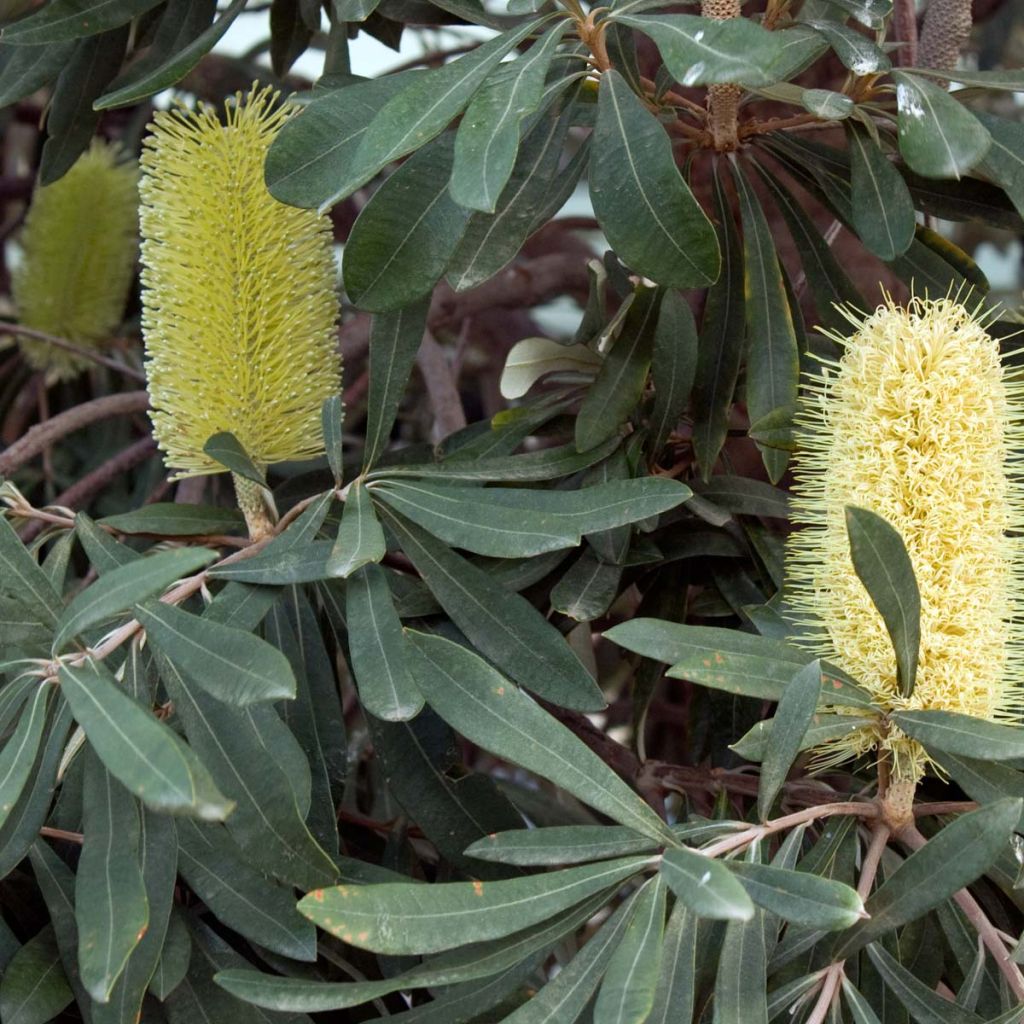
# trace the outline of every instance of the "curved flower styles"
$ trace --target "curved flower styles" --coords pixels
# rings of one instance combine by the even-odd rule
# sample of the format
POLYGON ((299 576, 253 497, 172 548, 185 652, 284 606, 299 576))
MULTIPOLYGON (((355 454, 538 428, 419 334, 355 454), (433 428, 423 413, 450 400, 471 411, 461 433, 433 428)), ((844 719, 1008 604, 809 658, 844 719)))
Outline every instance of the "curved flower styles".
MULTIPOLYGON (((849 339, 836 338, 846 349, 839 363, 826 364, 811 383, 798 420, 804 432, 796 464, 795 521, 804 525, 790 540, 787 556, 789 597, 805 643, 861 681, 884 709, 943 709, 994 721, 1019 711, 1023 636, 1019 617, 1022 576, 1019 539, 1011 535, 1022 527, 1021 384, 1001 363, 998 346, 977 315, 954 300, 915 300, 906 309, 887 303, 865 319, 846 313, 856 330, 849 339), (886 518, 900 532, 914 567, 921 596, 921 645, 916 687, 909 699, 899 695, 893 649, 881 619, 853 568, 844 520, 844 506, 862 506, 886 518)), ((830 764, 879 745, 891 751, 895 776, 912 780, 921 776, 927 760, 922 748, 895 730, 885 737, 868 727, 821 751, 822 760, 830 764)))
MULTIPOLYGON (((13 273, 12 289, 21 325, 96 349, 109 339, 121 321, 138 251, 138 172, 135 164, 122 161, 115 147, 96 141, 58 182, 36 188, 21 237, 24 257, 13 273)), ((60 379, 72 378, 91 363, 87 358, 25 336, 18 340, 27 363, 60 379)))
POLYGON ((154 435, 178 477, 220 472, 225 468, 202 452, 205 442, 215 433, 231 431, 258 465, 312 457, 324 450, 319 411, 323 400, 339 391, 341 370, 335 328, 338 311, 330 220, 280 203, 267 191, 262 173, 266 151, 292 110, 276 105, 277 92, 254 88, 244 97, 239 93, 223 112, 204 105, 196 113, 181 109, 156 114, 142 155, 143 322, 154 435))

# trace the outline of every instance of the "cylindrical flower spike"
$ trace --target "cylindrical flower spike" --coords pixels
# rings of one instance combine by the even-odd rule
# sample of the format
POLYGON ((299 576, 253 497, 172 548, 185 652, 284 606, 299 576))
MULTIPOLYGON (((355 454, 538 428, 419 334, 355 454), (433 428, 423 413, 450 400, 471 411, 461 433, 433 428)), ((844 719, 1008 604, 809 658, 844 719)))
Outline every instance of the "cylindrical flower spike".
MULTIPOLYGON (((887 303, 865 319, 846 314, 856 330, 849 339, 835 338, 846 349, 839 363, 827 364, 811 383, 799 420, 804 433, 795 466, 794 520, 803 526, 790 539, 787 557, 787 594, 804 644, 856 677, 885 709, 942 709, 993 721, 1017 715, 1021 706, 1020 680, 1024 639, 1019 618, 1022 572, 1018 532, 1022 524, 1022 467, 1019 454, 1024 420, 1021 384, 1001 362, 998 345, 975 313, 949 298, 936 301, 914 299, 906 309, 887 303), (893 649, 882 621, 853 567, 843 513, 846 505, 862 506, 885 518, 900 533, 913 564, 921 596, 921 646, 916 688, 910 697, 900 696, 893 649)), ((853 733, 820 753, 828 764, 880 747, 888 751, 895 778, 912 782, 922 775, 928 760, 920 746, 894 729, 884 736, 871 726, 853 733)))
POLYGON ((254 88, 245 96, 237 95, 223 113, 204 105, 196 113, 181 109, 157 114, 144 145, 142 186, 143 330, 155 437, 179 477, 224 471, 222 466, 203 452, 204 443, 215 433, 232 432, 258 466, 322 453, 321 403, 339 390, 341 373, 335 327, 338 311, 330 220, 278 202, 264 185, 263 167, 266 151, 292 110, 278 105, 276 92, 254 88))
MULTIPOLYGON (((138 249, 138 172, 135 164, 123 161, 115 147, 96 141, 60 180, 35 190, 21 237, 23 256, 13 275, 12 290, 21 325, 94 349, 111 338, 122 318, 138 249)), ((27 363, 60 379, 70 378, 91 364, 88 358, 23 335, 18 341, 27 363)))

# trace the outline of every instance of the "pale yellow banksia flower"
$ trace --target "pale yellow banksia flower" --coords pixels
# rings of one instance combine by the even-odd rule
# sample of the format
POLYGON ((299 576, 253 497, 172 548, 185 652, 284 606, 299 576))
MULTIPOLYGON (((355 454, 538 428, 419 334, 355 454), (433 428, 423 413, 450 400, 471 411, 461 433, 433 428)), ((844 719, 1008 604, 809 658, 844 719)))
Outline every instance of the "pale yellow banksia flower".
POLYGON ((324 451, 320 414, 322 402, 339 390, 341 373, 335 326, 338 313, 330 221, 313 212, 284 205, 271 196, 263 181, 265 153, 292 110, 278 105, 276 92, 254 88, 245 96, 238 94, 223 112, 205 105, 196 112, 180 109, 158 113, 143 146, 141 195, 143 323, 154 436, 179 477, 224 471, 221 465, 202 452, 205 442, 216 433, 231 431, 257 465, 312 457, 324 451))
MULTIPOLYGON (((116 148, 96 140, 60 180, 35 190, 21 236, 22 258, 13 274, 12 291, 21 325, 91 348, 99 348, 112 337, 123 316, 138 249, 138 172, 134 163, 124 162, 116 148)), ((88 358, 23 335, 18 340, 25 359, 33 367, 60 379, 71 378, 92 363, 88 358)))
MULTIPOLYGON (((803 434, 795 468, 794 521, 803 526, 790 539, 787 557, 787 590, 795 621, 806 629, 802 642, 858 679, 883 709, 940 709, 994 721, 1015 717, 1021 706, 1021 670, 1024 641, 1019 616, 1022 575, 1020 540, 1013 534, 1024 525, 1020 455, 1024 415, 1021 384, 1001 362, 998 345, 975 313, 950 298, 934 301, 914 299, 906 309, 889 302, 864 319, 847 314, 856 331, 847 339, 835 338, 845 349, 839 363, 826 363, 810 385, 799 419, 803 434), (885 518, 901 535, 913 565, 921 596, 921 643, 916 685, 911 697, 900 695, 893 648, 881 618, 853 569, 843 510, 848 504, 866 508, 885 518)), ((880 747, 888 751, 896 779, 917 780, 928 763, 921 746, 894 729, 886 736, 867 726, 821 752, 828 764, 880 747)))

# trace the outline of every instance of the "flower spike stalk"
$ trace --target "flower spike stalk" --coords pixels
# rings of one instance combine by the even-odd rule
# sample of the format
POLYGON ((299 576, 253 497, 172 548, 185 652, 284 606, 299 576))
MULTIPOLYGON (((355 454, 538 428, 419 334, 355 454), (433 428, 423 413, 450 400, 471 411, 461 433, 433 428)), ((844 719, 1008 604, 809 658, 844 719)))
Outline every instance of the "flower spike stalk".
MULTIPOLYGON (((59 181, 36 188, 21 237, 23 256, 13 275, 12 289, 21 325, 73 342, 80 346, 97 349, 110 340, 122 318, 138 249, 138 171, 134 163, 124 161, 115 147, 96 140, 59 181)), ((70 379, 92 363, 87 357, 23 336, 18 343, 28 364, 56 379, 70 379)))
MULTIPOLYGON (((1024 521, 1021 452, 1024 424, 1021 381, 1001 363, 998 344, 986 331, 984 318, 951 298, 934 301, 915 299, 904 309, 890 301, 865 318, 845 311, 855 330, 850 338, 835 337, 845 351, 837 363, 826 362, 810 383, 798 419, 803 434, 795 468, 794 520, 803 526, 790 539, 787 555, 787 594, 802 643, 858 678, 884 710, 940 709, 993 721, 1015 718, 1022 705, 1020 684, 1024 637, 1020 619, 1022 572, 1019 532, 1024 521), (862 506, 885 518, 901 535, 913 565, 921 597, 921 644, 916 686, 909 698, 900 694, 893 651, 884 624, 853 568, 843 514, 847 505, 862 506)), ((830 765, 878 747, 887 752, 894 782, 915 783, 928 765, 923 748, 896 729, 866 726, 821 750, 818 763, 830 765)))
MULTIPOLYGON (((211 435, 230 431, 259 468, 285 460, 311 458, 325 450, 319 413, 324 400, 339 391, 341 370, 335 327, 338 314, 331 226, 326 216, 284 205, 272 197, 264 184, 263 165, 268 147, 293 110, 277 104, 277 92, 255 87, 245 96, 238 94, 223 111, 204 105, 194 112, 183 109, 157 113, 144 145, 142 195, 143 324, 154 434, 177 478, 220 472, 225 468, 202 450, 211 435)), ((243 480, 238 496, 248 515, 260 503, 243 480)))

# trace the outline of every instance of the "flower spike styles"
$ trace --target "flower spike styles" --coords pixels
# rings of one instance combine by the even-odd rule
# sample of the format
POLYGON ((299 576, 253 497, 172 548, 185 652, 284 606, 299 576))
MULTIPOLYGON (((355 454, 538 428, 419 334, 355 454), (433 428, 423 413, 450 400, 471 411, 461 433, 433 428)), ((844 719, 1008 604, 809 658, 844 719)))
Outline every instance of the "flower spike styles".
MULTIPOLYGON (((21 237, 23 257, 13 274, 12 289, 21 325, 88 347, 97 349, 110 340, 122 319, 138 250, 138 171, 134 163, 124 161, 115 147, 96 140, 58 182, 36 188, 21 237)), ((25 336, 18 341, 27 363, 57 379, 70 379, 92 364, 88 358, 25 336)))
POLYGON ((203 446, 214 433, 232 432, 258 466, 315 456, 324 450, 320 416, 322 401, 339 391, 341 372, 335 326, 338 314, 331 227, 327 217, 284 205, 272 197, 264 184, 263 165, 268 147, 293 110, 277 104, 277 92, 255 87, 245 96, 238 94, 223 112, 205 105, 195 112, 181 109, 156 114, 142 156, 143 322, 154 435, 178 478, 221 471, 225 468, 204 453, 203 446))
MULTIPOLYGON (((939 709, 996 721, 1016 716, 1022 703, 1020 683, 1024 638, 1019 618, 1021 587, 1022 466, 1019 455, 1024 413, 1021 384, 1001 362, 998 345, 979 316, 951 298, 934 301, 915 299, 904 309, 889 302, 864 319, 845 313, 856 330, 849 339, 835 338, 845 349, 839 363, 826 363, 810 384, 800 412, 801 450, 795 462, 794 520, 802 526, 790 539, 787 555, 787 595, 804 644, 858 678, 883 709, 939 709), (901 535, 913 565, 921 597, 921 644, 916 686, 909 698, 899 692, 893 649, 883 623, 853 567, 843 513, 847 505, 862 506, 885 518, 901 535)), ((895 778, 913 782, 922 775, 928 760, 920 746, 894 729, 884 736, 869 726, 822 750, 819 763, 832 764, 879 746, 889 752, 895 778)))

